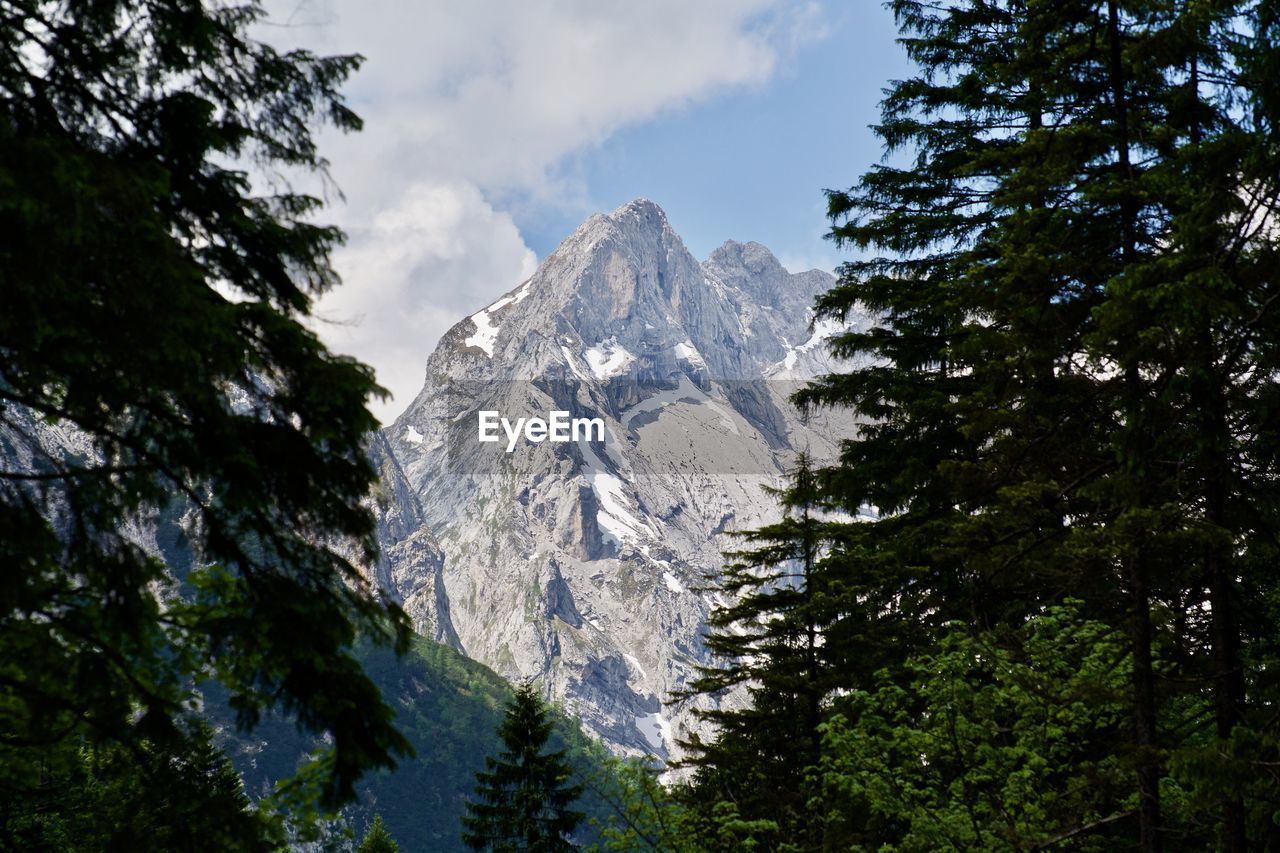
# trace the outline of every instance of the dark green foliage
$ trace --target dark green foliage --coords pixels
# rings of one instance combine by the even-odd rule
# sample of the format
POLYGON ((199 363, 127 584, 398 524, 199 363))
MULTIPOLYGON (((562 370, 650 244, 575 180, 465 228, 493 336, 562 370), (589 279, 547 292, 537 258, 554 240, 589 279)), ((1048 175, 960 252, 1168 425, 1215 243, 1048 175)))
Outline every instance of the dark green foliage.
POLYGON ((780 522, 745 534, 751 547, 730 555, 736 560, 723 571, 716 587, 734 603, 713 613, 705 643, 722 665, 703 668, 684 695, 703 693, 719 695, 739 686, 747 689, 751 706, 741 709, 709 709, 698 713, 717 725, 717 738, 711 744, 693 738, 685 764, 698 769, 687 807, 711 814, 717 801, 726 801, 772 827, 772 832, 805 847, 818 844, 820 826, 807 815, 817 779, 823 699, 838 684, 830 655, 837 648, 825 641, 824 630, 833 620, 832 608, 836 603, 821 549, 826 524, 814 513, 819 497, 811 462, 801 455, 792 476, 793 488, 782 497, 786 515, 780 522))
MULTIPOLYGON (((475 786, 475 769, 502 746, 496 732, 504 720, 504 708, 512 697, 512 687, 492 671, 440 644, 417 639, 410 654, 398 659, 385 651, 372 650, 364 659, 366 670, 395 704, 397 727, 404 732, 416 751, 416 760, 402 763, 394 772, 371 775, 361 786, 361 801, 375 803, 389 829, 405 850, 463 850, 458 833, 468 798, 475 786)), ((572 722, 560 719, 552 738, 558 747, 570 750, 574 767, 583 768, 591 765, 586 739, 572 722)))
POLYGON ((476 773, 477 787, 463 819, 463 840, 471 849, 502 851, 561 851, 575 848, 569 839, 585 815, 571 808, 584 790, 581 785, 569 784, 574 771, 566 760, 564 751, 545 752, 553 726, 547 707, 529 682, 517 688, 498 733, 504 746, 497 756, 485 757, 485 770, 476 773))
POLYGON ((397 726, 416 748, 416 760, 402 763, 394 772, 371 775, 361 787, 362 801, 375 803, 389 829, 406 850, 462 849, 457 836, 467 797, 475 786, 474 770, 500 745, 495 733, 503 718, 503 709, 511 695, 511 687, 493 672, 444 646, 418 638, 411 653, 400 659, 384 651, 372 650, 363 658, 368 673, 394 703, 397 726))
MULTIPOLYGON (((445 851, 466 849, 460 838, 460 822, 476 783, 475 769, 503 747, 497 733, 513 693, 511 685, 491 670, 447 647, 418 637, 407 654, 398 657, 385 649, 363 647, 358 654, 362 665, 396 712, 395 724, 412 746, 416 757, 400 762, 394 770, 368 774, 357 784, 357 800, 340 812, 341 823, 361 831, 378 815, 403 851, 445 851)), ((267 717, 251 735, 230 737, 226 748, 244 777, 251 796, 271 795, 277 781, 295 774, 301 756, 312 754, 321 744, 300 735, 288 720, 267 717)), ((597 792, 609 777, 604 749, 581 732, 576 723, 557 710, 551 712, 556 724, 548 740, 551 750, 565 750, 575 778, 590 782, 591 788, 583 793, 579 808, 602 826, 615 821, 614 807, 597 792)), ((233 715, 210 697, 209 710, 216 719, 231 719, 233 715)), ((589 844, 596 833, 586 826, 576 835, 589 844)))
POLYGON ((5 849, 74 851, 115 850, 277 850, 285 836, 277 820, 251 808, 240 778, 202 725, 186 736, 184 752, 161 753, 147 746, 135 751, 116 745, 80 748, 72 762, 59 772, 46 772, 35 789, 0 803, 0 821, 5 849))
MULTIPOLYGON (((1259 91, 1258 68, 1275 66, 1274 9, 1267 3, 966 3, 946 10, 903 1, 895 6, 923 75, 895 87, 885 104, 884 139, 917 153, 913 169, 880 168, 849 192, 830 195, 838 240, 885 255, 848 265, 821 309, 836 316, 859 303, 885 313, 885 322, 868 334, 844 336, 839 349, 886 358, 882 366, 832 379, 806 396, 814 403, 850 403, 879 420, 847 448, 835 493, 845 506, 868 501, 894 513, 865 537, 872 550, 906 570, 897 588, 932 596, 928 618, 953 616, 979 626, 1014 624, 1065 593, 1082 596, 1090 612, 1129 634, 1134 728, 1128 757, 1136 771, 1140 844, 1154 850, 1170 832, 1198 832, 1202 814, 1161 815, 1160 788, 1166 760, 1216 735, 1223 772, 1202 799, 1219 803, 1221 843, 1233 850, 1245 846, 1244 805, 1227 777, 1248 777, 1228 746, 1247 716, 1241 647, 1275 642, 1276 626, 1240 620, 1274 589, 1275 490, 1275 316, 1277 128, 1272 100, 1259 91), (1213 690, 1216 711, 1190 720, 1167 713, 1200 688, 1213 690), (1155 671, 1159 648, 1168 646, 1169 671, 1155 671)), ((1273 830, 1256 823, 1256 842, 1273 830)))
POLYGON ((368 830, 357 849, 357 853, 398 853, 399 847, 387 831, 383 823, 380 815, 376 815, 368 830))
MULTIPOLYGON (((374 556, 373 519, 362 503, 375 476, 362 447, 376 423, 364 404, 378 391, 368 367, 329 352, 304 323, 315 295, 338 283, 328 258, 341 233, 312 221, 321 200, 286 189, 255 191, 240 163, 268 172, 324 173, 310 128, 324 118, 347 131, 360 126, 337 90, 359 59, 276 52, 246 35, 260 11, 256 5, 207 7, 196 0, 74 3, 6 0, 0 6, 0 482, 0 802, 42 796, 42 780, 79 774, 82 753, 164 757, 186 755, 195 681, 213 679, 224 685, 240 725, 248 729, 269 709, 281 709, 307 731, 329 733, 334 748, 317 785, 326 805, 341 803, 365 769, 388 766, 408 745, 390 724, 391 713, 350 653, 357 634, 406 637, 403 615, 370 595, 353 562, 374 556), (148 553, 137 533, 155 523, 186 541, 166 542, 195 557, 172 567, 148 553), (188 594, 179 598, 170 573, 183 571, 188 594)), ((162 774, 126 774, 144 788, 163 783, 162 774)))
MULTIPOLYGON (((823 379, 798 397, 807 406, 853 406, 868 422, 842 445, 841 461, 795 486, 828 517, 808 585, 833 597, 820 611, 822 716, 842 719, 834 745, 863 757, 902 744, 865 779, 829 754, 822 801, 825 846, 1026 847, 1066 833, 1071 845, 1106 849, 1132 838, 1146 851, 1168 846, 1238 850, 1277 845, 1275 662, 1280 514, 1280 313, 1280 106, 1271 77, 1280 67, 1280 8, 1273 2, 963 0, 950 4, 891 2, 918 73, 889 87, 878 131, 895 160, 874 168, 849 190, 829 193, 834 239, 858 253, 817 307, 828 318, 868 309, 878 319, 870 330, 837 335, 833 349, 860 366, 823 379), (1055 655, 1028 656, 1027 645, 1045 624, 1057 624, 1065 662, 1086 634, 1116 648, 1128 683, 1103 714, 1046 684, 1023 702, 1001 672, 1056 671, 1055 655), (1022 749, 1048 762, 1060 746, 1017 734, 1037 719, 1051 719, 1092 746, 1022 791, 991 789, 1022 749), (927 746, 945 712, 957 723, 951 755, 914 769, 910 750, 927 746), (875 521, 838 521, 870 505, 880 511, 875 521), (988 697, 993 706, 943 694, 961 689, 988 697), (873 790, 875 775, 916 790, 873 790)), ((751 769, 778 767, 776 751, 736 751, 725 727, 725 778, 697 785, 713 801, 751 769)), ((786 649, 725 648, 758 673, 791 659, 786 649)), ((762 720, 794 693, 785 687, 755 694, 762 720)), ((778 820, 764 802, 742 817, 778 820)), ((816 841, 784 832, 779 844, 816 841)))

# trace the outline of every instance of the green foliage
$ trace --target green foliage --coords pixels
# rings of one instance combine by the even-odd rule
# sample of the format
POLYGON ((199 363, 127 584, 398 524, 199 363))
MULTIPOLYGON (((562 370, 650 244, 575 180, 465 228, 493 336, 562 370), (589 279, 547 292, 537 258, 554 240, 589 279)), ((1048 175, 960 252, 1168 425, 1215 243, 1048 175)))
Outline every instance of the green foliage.
POLYGON ((1129 714, 1126 698, 1130 675, 1124 640, 1106 625, 1083 618, 1077 601, 1032 618, 1011 642, 999 643, 991 635, 975 637, 961 624, 948 629, 937 651, 911 658, 901 679, 883 673, 877 686, 842 697, 825 729, 824 777, 830 810, 824 819, 840 824, 848 814, 865 813, 902 850, 1029 850, 1076 838, 1073 849, 1109 850, 1123 845, 1135 812, 1127 767, 1117 750, 1127 737, 1129 714))
MULTIPOLYGON (((1241 850, 1279 844, 1275 777, 1268 765, 1276 743, 1277 549, 1280 533, 1280 278, 1280 104, 1267 77, 1280 69, 1280 8, 1270 0, 1050 2, 1034 0, 893 1, 902 43, 917 69, 887 90, 878 131, 891 158, 828 199, 834 240, 857 253, 816 307, 823 318, 869 311, 875 322, 835 335, 832 349, 852 365, 798 394, 802 405, 853 407, 866 422, 842 443, 839 463, 795 478, 792 498, 825 518, 802 586, 831 600, 806 611, 823 644, 811 677, 828 730, 848 764, 824 753, 824 787, 816 797, 769 736, 801 693, 774 674, 806 674, 792 647, 765 642, 773 625, 737 621, 757 636, 719 641, 731 671, 761 676, 752 712, 729 715, 692 792, 705 807, 732 801, 746 820, 776 820, 782 844, 817 847, 820 839, 797 834, 795 791, 804 791, 810 812, 824 815, 822 846, 993 847, 1062 843, 1106 848, 1132 837, 1144 851, 1173 845, 1241 850), (1072 698, 1085 685, 1062 669, 1087 641, 1111 649, 1125 692, 1096 707, 1072 698), (1028 651, 1043 630, 1061 639, 1057 655, 1028 651), (735 795, 758 789, 784 767, 782 793, 735 795), (1041 722, 1033 733, 1011 723, 1021 715, 1041 722), (1065 741, 1088 734, 1084 753, 1065 741), (871 506, 876 519, 849 520, 871 506)), ((769 615, 785 626, 795 603, 772 602, 730 567, 725 585, 742 596, 721 617, 769 615)), ((765 575, 771 556, 746 560, 765 575)))
POLYGON ((699 716, 716 724, 717 738, 712 742, 691 738, 684 765, 697 768, 697 784, 685 791, 687 807, 715 818, 701 842, 710 846, 734 837, 741 843, 766 829, 803 846, 818 844, 820 827, 807 815, 819 764, 823 698, 838 684, 830 654, 838 648, 825 641, 825 632, 837 603, 822 547, 826 525, 814 511, 820 497, 810 461, 802 454, 793 473, 792 488, 782 497, 786 512, 781 522, 744 534, 749 546, 731 555, 735 559, 717 579, 714 587, 733 603, 712 613, 705 641, 717 664, 702 668, 684 695, 722 694, 736 687, 746 690, 752 703, 746 708, 720 707, 697 711, 699 716), (731 831, 739 809, 753 816, 755 821, 731 831), (723 810, 725 801, 735 806, 732 815, 723 810))
MULTIPOLYGON (((392 770, 368 774, 357 784, 357 799, 336 814, 315 811, 313 798, 304 793, 298 810, 289 810, 296 836, 315 839, 344 827, 366 828, 377 815, 403 850, 465 851, 460 838, 460 822, 476 783, 474 770, 503 747, 497 733, 513 693, 511 685, 491 670, 448 647, 417 637, 406 655, 396 656, 386 649, 364 646, 357 652, 367 674, 396 712, 394 723, 410 743, 415 755, 392 770), (313 803, 309 817, 302 811, 307 802, 313 803)), ((277 802, 281 796, 277 781, 297 776, 299 755, 323 755, 323 744, 299 733, 291 722, 278 716, 267 717, 251 735, 233 734, 226 746, 252 795, 277 802)), ((566 714, 553 708, 554 728, 548 740, 552 750, 564 750, 577 780, 590 784, 578 807, 602 826, 615 820, 614 810, 596 791, 606 774, 607 755, 566 714)), ((235 716, 216 695, 209 693, 208 711, 217 719, 230 721, 235 716)), ((593 827, 583 827, 576 835, 588 844, 597 834, 593 827)))
POLYGON ((147 746, 135 751, 116 745, 97 747, 87 745, 78 750, 74 762, 58 771, 46 770, 36 787, 0 803, 0 820, 7 849, 76 851, 115 850, 275 850, 285 840, 279 821, 268 812, 254 809, 228 759, 215 747, 209 730, 199 725, 187 736, 185 751, 165 754, 147 746))
POLYGON ((380 815, 376 815, 369 829, 357 849, 357 853, 398 853, 399 847, 387 831, 383 823, 380 815))
MULTIPOLYGON (((490 670, 446 647, 423 639, 415 639, 411 653, 399 659, 385 651, 369 649, 362 659, 368 673, 395 705, 397 726, 414 746, 416 759, 402 763, 395 771, 370 775, 361 786, 361 802, 373 802, 393 835, 406 850, 435 850, 462 849, 458 835, 466 800, 475 785, 474 769, 500 747, 496 732, 503 719, 503 709, 511 695, 511 686, 490 670)), ((582 742, 574 743, 574 757, 581 756, 582 742)), ((568 731, 562 720, 561 731, 568 731)))
POLYGON ((699 848, 690 826, 691 812, 683 807, 659 780, 656 769, 638 760, 613 757, 604 762, 586 781, 586 787, 604 802, 610 812, 607 819, 592 817, 591 822, 599 830, 600 840, 592 849, 603 851, 627 851, 648 850, 692 853, 699 848))
POLYGON ((474 799, 467 804, 467 813, 463 818, 463 840, 471 849, 503 851, 557 851, 574 849, 569 838, 585 815, 570 808, 583 792, 583 786, 569 783, 574 771, 565 758, 564 751, 544 752, 554 725, 547 708, 530 682, 518 687, 498 732, 504 748, 495 756, 485 757, 485 770, 476 773, 477 784, 474 799))
POLYGON ((589 849, 604 851, 661 851, 665 853, 736 853, 740 851, 786 849, 791 845, 779 844, 780 833, 777 823, 766 819, 743 819, 737 804, 723 800, 707 804, 690 803, 691 793, 683 783, 668 787, 659 781, 657 769, 637 761, 614 758, 606 764, 600 773, 587 784, 610 807, 607 820, 592 819, 599 829, 600 841, 589 849))
MULTIPOLYGON (((328 351, 305 324, 313 297, 337 283, 328 254, 343 235, 313 221, 321 200, 284 187, 259 193, 241 168, 252 163, 264 173, 324 174, 311 134, 320 119, 349 131, 360 126, 337 90, 360 59, 279 52, 249 37, 259 6, 128 0, 88 3, 5 0, 0 9, 0 289, 0 562, 6 567, 0 589, 0 799, 21 803, 44 795, 46 781, 81 775, 83 749, 118 762, 131 755, 140 772, 119 772, 158 802, 193 789, 145 768, 187 754, 196 683, 210 678, 224 685, 240 726, 249 730, 272 708, 285 712, 307 731, 328 734, 333 748, 318 789, 327 808, 350 798, 357 777, 407 751, 387 709, 351 654, 358 634, 403 640, 409 630, 401 612, 371 596, 354 563, 374 555, 372 515, 362 503, 375 477, 362 443, 376 423, 365 404, 379 390, 368 367, 328 351), (160 525, 162 552, 183 551, 184 559, 167 564, 143 546, 150 526, 160 525)), ((175 803, 154 819, 185 820, 187 810, 175 803)))

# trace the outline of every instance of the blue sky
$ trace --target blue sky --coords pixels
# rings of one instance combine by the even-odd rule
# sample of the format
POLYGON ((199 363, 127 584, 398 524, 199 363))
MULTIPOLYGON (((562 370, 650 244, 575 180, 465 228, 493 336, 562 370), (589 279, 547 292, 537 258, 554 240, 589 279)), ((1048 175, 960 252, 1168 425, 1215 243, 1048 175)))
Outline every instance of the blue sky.
POLYGON ((319 302, 317 329, 331 346, 371 364, 395 398, 374 410, 385 422, 403 409, 421 387, 424 362, 445 330, 520 283, 586 217, 643 195, 660 204, 695 256, 702 258, 726 239, 762 242, 792 270, 834 267, 842 257, 826 240, 823 188, 845 188, 881 156, 871 129, 886 82, 908 73, 889 12, 876 0, 643 0, 267 0, 271 19, 260 35, 281 48, 303 46, 321 53, 360 52, 367 62, 347 88, 351 106, 366 119, 361 134, 323 133, 319 141, 342 193, 327 213, 350 237, 334 259, 345 284, 319 302))
MULTIPOLYGON (((880 145, 869 126, 877 120, 882 89, 889 80, 907 75, 909 68, 896 37, 891 13, 877 3, 856 0, 823 6, 829 32, 813 42, 799 46, 766 83, 728 92, 693 106, 675 109, 615 133, 604 144, 581 153, 573 167, 580 169, 596 209, 608 211, 640 195, 659 203, 696 258, 703 259, 726 239, 763 242, 790 267, 833 267, 842 256, 824 237, 827 226, 823 188, 845 188, 881 156, 880 145)), ((521 232, 541 259, 582 220, 583 208, 536 210, 515 214, 521 232)))

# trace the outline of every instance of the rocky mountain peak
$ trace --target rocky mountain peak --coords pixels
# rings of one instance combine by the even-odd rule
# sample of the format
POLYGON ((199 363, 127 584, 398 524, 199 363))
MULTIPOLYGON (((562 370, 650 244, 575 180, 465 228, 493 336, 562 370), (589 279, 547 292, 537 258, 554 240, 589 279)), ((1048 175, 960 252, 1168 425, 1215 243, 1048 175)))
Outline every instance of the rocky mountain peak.
POLYGON ((514 678, 543 678, 588 727, 618 750, 673 757, 680 726, 699 727, 689 708, 667 708, 663 703, 708 661, 701 633, 715 600, 699 590, 707 574, 719 570, 730 531, 772 521, 780 510, 763 487, 777 485, 796 449, 835 451, 826 425, 801 420, 788 398, 822 344, 811 327, 809 307, 816 291, 833 280, 827 273, 790 274, 761 244, 727 242, 703 264, 695 260, 655 203, 639 198, 607 214, 592 215, 545 259, 531 278, 450 329, 428 361, 425 388, 402 415, 384 431, 389 565, 381 568, 421 629, 514 678), (597 441, 522 443, 510 450, 476 440, 479 411, 497 412, 508 418, 544 416, 553 409, 601 419, 606 437, 597 441))
POLYGON ((618 207, 607 218, 623 230, 629 229, 670 231, 670 226, 664 210, 657 204, 646 198, 641 197, 632 200, 618 207))
POLYGON ((601 247, 632 246, 639 247, 679 243, 679 238, 671 228, 665 213, 658 205, 647 199, 637 198, 619 207, 610 213, 596 213, 589 217, 552 252, 548 259, 561 255, 586 255, 601 247))
POLYGON ((660 336, 652 332, 681 327, 690 308, 702 300, 698 292, 708 286, 699 265, 672 229, 662 209, 647 199, 636 199, 607 214, 593 214, 545 259, 533 277, 480 311, 461 321, 444 336, 428 370, 455 376, 469 364, 472 374, 526 376, 525 366, 536 362, 536 374, 561 343, 574 349, 587 349, 614 339, 636 346, 660 336), (548 333, 563 338, 547 352, 548 333))
POLYGON ((710 267, 732 278, 737 282, 747 282, 752 277, 762 277, 768 279, 774 279, 788 274, 776 257, 765 246, 753 241, 744 243, 728 240, 711 253, 706 263, 710 267))
POLYGON ((713 252, 703 265, 707 272, 742 294, 753 303, 782 311, 791 323, 805 319, 816 295, 830 286, 831 276, 824 272, 813 270, 793 274, 764 246, 756 242, 740 243, 728 240, 713 252))

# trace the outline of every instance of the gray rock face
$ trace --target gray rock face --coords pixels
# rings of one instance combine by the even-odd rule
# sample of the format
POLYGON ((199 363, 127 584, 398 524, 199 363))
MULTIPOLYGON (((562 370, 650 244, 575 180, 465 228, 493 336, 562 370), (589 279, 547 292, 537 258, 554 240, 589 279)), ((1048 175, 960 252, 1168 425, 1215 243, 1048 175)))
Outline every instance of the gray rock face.
POLYGON ((381 589, 393 590, 414 621, 414 628, 419 634, 466 652, 452 624, 443 576, 444 556, 426 521, 416 494, 404 476, 385 436, 376 433, 370 440, 369 455, 380 475, 379 488, 374 497, 374 507, 378 522, 377 534, 382 551, 376 566, 366 568, 381 589))
POLYGON ((656 205, 639 199, 607 215, 592 216, 546 259, 532 278, 448 331, 427 363, 424 389, 370 449, 384 476, 379 511, 385 553, 377 579, 400 597, 422 632, 453 645, 511 678, 542 678, 587 727, 617 751, 673 757, 682 729, 697 730, 691 707, 663 704, 709 660, 701 635, 715 599, 698 589, 720 569, 733 532, 776 519, 779 509, 764 487, 779 484, 796 451, 831 455, 835 438, 853 428, 851 420, 834 415, 803 420, 787 401, 798 382, 829 366, 808 312, 815 295, 833 283, 826 272, 789 273, 759 244, 726 243, 702 265, 693 259, 656 205), (604 440, 530 441, 480 443, 477 414, 484 409, 514 420, 557 410, 604 423, 604 440))

